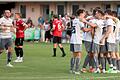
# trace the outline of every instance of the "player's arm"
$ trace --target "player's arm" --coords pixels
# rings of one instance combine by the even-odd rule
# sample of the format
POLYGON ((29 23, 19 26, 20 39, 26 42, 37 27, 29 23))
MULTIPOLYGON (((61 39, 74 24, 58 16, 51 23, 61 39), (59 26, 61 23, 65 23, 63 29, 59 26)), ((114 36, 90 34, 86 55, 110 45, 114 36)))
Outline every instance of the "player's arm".
POLYGON ((105 33, 100 41, 101 44, 104 43, 105 39, 107 38, 112 31, 112 26, 110 24, 107 28, 107 29, 106 33, 105 33))
POLYGON ((93 23, 89 22, 85 19, 83 19, 79 20, 85 23, 89 26, 93 27, 93 28, 97 27, 97 25, 93 23))
POLYGON ((111 18, 116 24, 119 20, 119 19, 115 17, 107 15, 107 16, 104 17, 111 18))
POLYGON ((28 25, 23 21, 21 21, 22 26, 24 27, 24 32, 28 27, 28 25))
POLYGON ((25 23, 23 23, 23 26, 26 28, 24 29, 25 31, 28 27, 29 26, 25 23))
POLYGON ((61 23, 61 28, 63 32, 65 30, 65 26, 61 23))
POLYGON ((92 31, 92 28, 83 28, 80 30, 84 30, 82 31, 86 32, 92 31))
POLYGON ((3 31, 7 30, 7 29, 3 23, 2 25, 3 21, 1 17, 0 22, 0 30, 4 30, 3 31))
POLYGON ((52 33, 55 29, 55 26, 57 25, 53 24, 53 26, 51 30, 52 33))
POLYGON ((14 33, 15 35, 16 31, 16 30, 14 26, 11 26, 10 29, 10 31, 14 33))

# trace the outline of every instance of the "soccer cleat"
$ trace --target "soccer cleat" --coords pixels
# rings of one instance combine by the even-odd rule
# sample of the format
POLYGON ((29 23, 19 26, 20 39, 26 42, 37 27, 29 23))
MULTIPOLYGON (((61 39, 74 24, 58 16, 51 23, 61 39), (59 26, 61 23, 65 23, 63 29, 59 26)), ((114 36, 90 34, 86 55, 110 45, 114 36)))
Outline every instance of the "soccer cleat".
POLYGON ((13 61, 17 63, 18 61, 19 63, 19 59, 17 59, 13 61))
POLYGON ((15 62, 17 62, 15 63, 19 62, 20 57, 17 57, 17 59, 13 61, 15 62))
POLYGON ((66 55, 67 54, 63 54, 62 57, 65 57, 66 55))
POLYGON ((76 72, 75 70, 74 74, 79 75, 80 73, 81 72, 76 72))
POLYGON ((112 70, 111 73, 118 73, 118 71, 116 70, 112 70))
POLYGON ((51 56, 54 57, 56 57, 56 55, 51 56))
POLYGON ((104 70, 103 68, 102 73, 106 73, 105 68, 104 70))
POLYGON ((76 72, 73 70, 68 71, 72 74, 76 72))
POLYGON ((9 63, 5 66, 9 67, 13 67, 13 65, 9 63))
POLYGON ((8 51, 8 50, 6 50, 5 52, 7 55, 8 51))
POLYGON ((86 73, 87 72, 86 68, 82 68, 81 71, 82 73, 86 73))
POLYGON ((93 72, 95 73, 101 73, 100 69, 98 67, 98 69, 93 72))
POLYGON ((117 70, 117 73, 120 73, 120 70, 117 70))
POLYGON ((18 62, 23 62, 23 58, 20 58, 18 62))

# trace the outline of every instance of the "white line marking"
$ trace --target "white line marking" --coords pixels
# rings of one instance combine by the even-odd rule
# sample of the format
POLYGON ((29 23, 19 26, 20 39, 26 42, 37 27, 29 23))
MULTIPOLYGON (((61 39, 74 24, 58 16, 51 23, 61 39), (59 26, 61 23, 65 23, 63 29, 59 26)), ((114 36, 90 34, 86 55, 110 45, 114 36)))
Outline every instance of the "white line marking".
POLYGON ((79 79, 107 79, 105 78, 110 79, 120 78, 120 76, 115 76, 101 77, 93 77, 85 78, 81 77, 83 78, 79 77, 81 78, 77 77, 76 78, 74 76, 73 78, 64 76, 62 77, 41 77, 43 76, 39 77, 30 77, 32 76, 28 77, 22 77, 24 76, 18 77, 8 77, 4 76, 6 77, 0 77, 0 79, 19 79, 17 80, 22 79, 59 79, 63 80, 64 78, 64 80, 69 79, 77 79, 75 78, 79 79))

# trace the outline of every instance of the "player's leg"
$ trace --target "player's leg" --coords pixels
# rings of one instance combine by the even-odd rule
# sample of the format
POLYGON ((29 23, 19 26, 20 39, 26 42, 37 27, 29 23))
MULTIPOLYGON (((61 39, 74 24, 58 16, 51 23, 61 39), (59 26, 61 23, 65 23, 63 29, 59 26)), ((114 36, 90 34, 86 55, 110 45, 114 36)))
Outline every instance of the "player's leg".
POLYGON ((100 73, 99 65, 98 58, 99 50, 100 48, 98 44, 93 43, 93 47, 92 47, 94 55, 94 59, 95 67, 96 68, 95 73, 100 73))
POLYGON ((116 51, 115 55, 116 53, 117 63, 117 69, 119 73, 120 71, 120 60, 119 47, 119 41, 117 39, 115 46, 115 53, 116 51))
POLYGON ((111 50, 109 50, 111 54, 112 59, 113 69, 115 72, 117 69, 117 63, 116 65, 117 61, 115 51, 115 44, 109 44, 109 49, 111 50))
POLYGON ((56 57, 56 53, 57 45, 57 37, 55 35, 53 38, 53 57, 56 57))
POLYGON ((82 45, 80 44, 74 44, 73 47, 74 45, 74 50, 75 62, 75 66, 76 64, 75 69, 75 74, 79 74, 80 61, 81 57, 82 45))
POLYGON ((20 62, 23 62, 23 54, 24 56, 23 46, 24 38, 20 38, 20 45, 18 46, 20 55, 20 62))
POLYGON ((74 45, 72 44, 70 44, 70 50, 72 53, 72 55, 70 61, 70 73, 74 73, 74 67, 75 61, 75 57, 73 51, 74 53, 74 45))
POLYGON ((106 68, 105 63, 106 65, 105 60, 104 53, 100 53, 100 58, 102 69, 102 73, 105 73, 106 69, 105 71, 106 68))
POLYGON ((85 41, 84 42, 87 54, 84 61, 83 68, 82 67, 81 72, 83 72, 83 73, 87 72, 86 68, 88 64, 90 61, 90 54, 91 50, 90 52, 91 44, 92 43, 85 41))
POLYGON ((73 52, 73 55, 70 61, 71 65, 71 70, 74 70, 74 66, 75 64, 75 69, 74 73, 76 74, 80 74, 79 71, 80 61, 81 55, 82 45, 70 44, 70 51, 73 52))
POLYGON ((6 45, 8 49, 7 58, 7 65, 8 67, 12 67, 14 66, 10 64, 10 63, 12 59, 12 39, 10 37, 9 39, 5 39, 6 44, 4 45, 6 45))
POLYGON ((63 47, 61 43, 61 37, 58 37, 58 41, 57 39, 59 47, 62 53, 62 57, 65 57, 66 55, 63 47))
POLYGON ((1 55, 4 49, 4 44, 3 46, 4 43, 0 37, 0 55, 1 55))
POLYGON ((102 73, 105 73, 106 71, 106 59, 105 55, 107 54, 105 54, 107 51, 106 45, 101 45, 100 48, 100 60, 102 68, 102 73))
POLYGON ((75 52, 73 53, 77 56, 75 57, 76 61, 75 60, 76 64, 75 62, 76 65, 75 70, 75 74, 79 74, 80 69, 79 71, 80 64, 81 54, 81 52, 75 52))
POLYGON ((20 40, 21 39, 17 38, 15 40, 15 47, 14 48, 16 55, 17 58, 16 59, 14 62, 19 62, 20 55, 18 45, 19 47, 20 42, 19 44, 20 40))
POLYGON ((116 67, 117 69, 116 64, 117 63, 116 60, 115 49, 115 45, 110 43, 107 43, 108 49, 108 53, 109 51, 111 59, 113 66, 112 70, 111 68, 110 71, 108 70, 109 73, 117 73, 116 67))

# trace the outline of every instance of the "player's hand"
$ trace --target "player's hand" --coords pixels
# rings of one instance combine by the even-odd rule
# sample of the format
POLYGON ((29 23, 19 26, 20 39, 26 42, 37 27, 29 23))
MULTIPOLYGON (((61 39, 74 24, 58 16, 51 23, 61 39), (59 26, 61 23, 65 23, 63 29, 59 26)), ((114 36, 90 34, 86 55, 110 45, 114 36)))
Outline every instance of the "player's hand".
POLYGON ((53 35, 53 33, 54 32, 50 31, 50 34, 53 35))
POLYGON ((10 31, 14 33, 15 33, 15 28, 14 27, 10 27, 10 31))
POLYGON ((101 44, 99 45, 104 45, 105 43, 105 39, 101 39, 99 43, 101 44))
POLYGON ((80 21, 86 23, 88 21, 84 18, 80 19, 80 21))
POLYGON ((2 27, 3 32, 7 30, 7 27, 3 26, 2 27))

